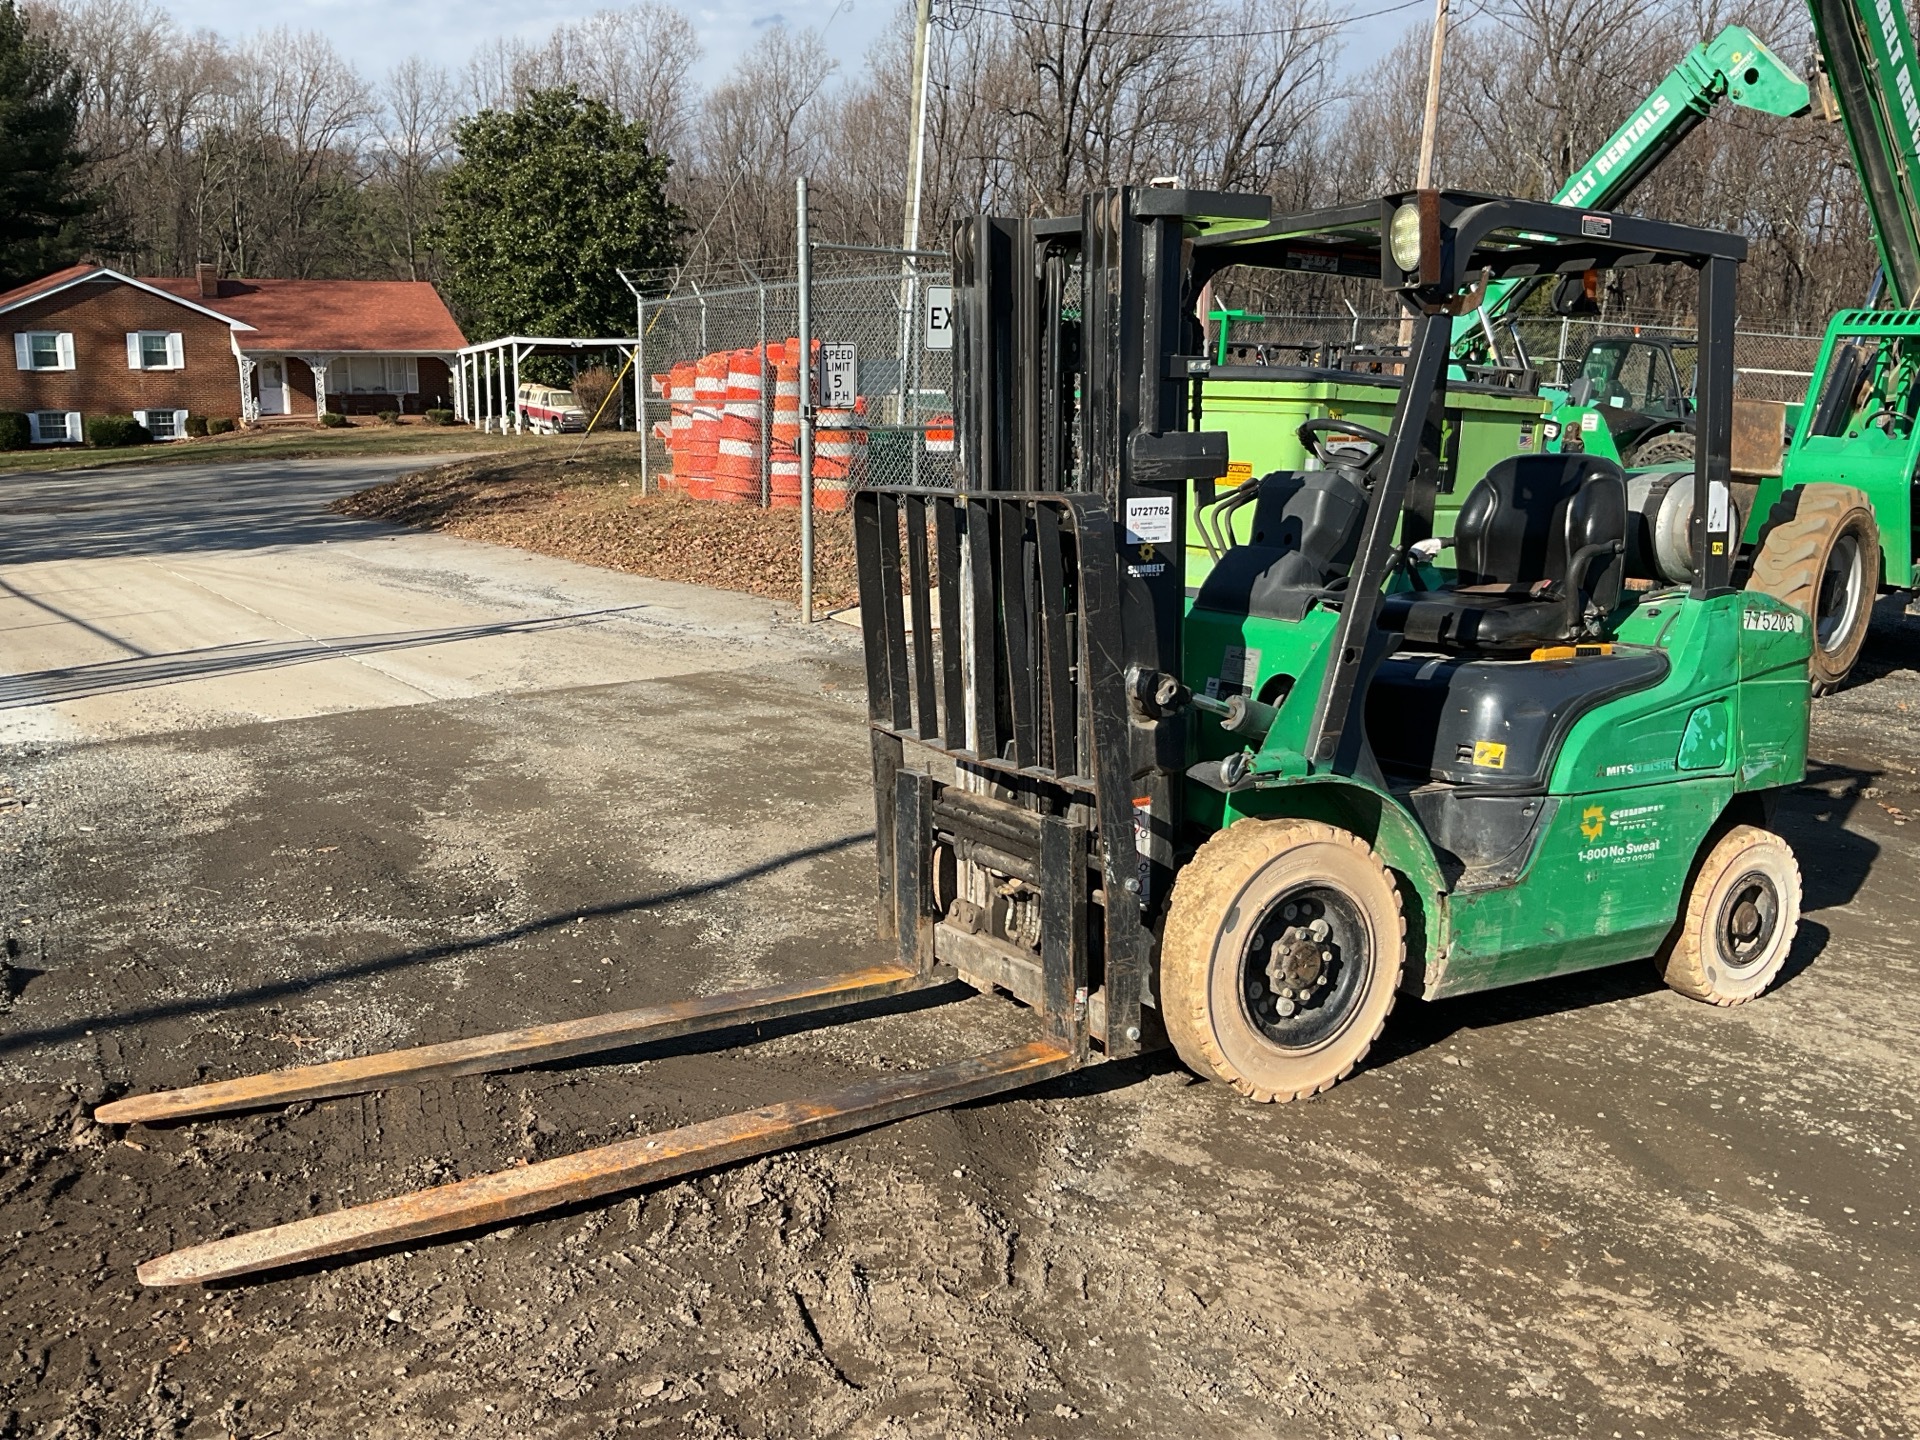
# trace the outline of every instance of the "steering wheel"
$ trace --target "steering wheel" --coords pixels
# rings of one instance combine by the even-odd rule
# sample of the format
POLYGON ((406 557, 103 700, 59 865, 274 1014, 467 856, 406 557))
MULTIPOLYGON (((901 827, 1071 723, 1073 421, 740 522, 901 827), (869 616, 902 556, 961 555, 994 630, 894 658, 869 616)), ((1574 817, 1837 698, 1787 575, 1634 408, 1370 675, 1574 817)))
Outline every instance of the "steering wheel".
POLYGON ((1359 468, 1367 468, 1385 454, 1389 441, 1386 435, 1370 427, 1331 417, 1320 417, 1305 421, 1298 427, 1297 434, 1303 447, 1323 464, 1329 467, 1354 465, 1354 457, 1342 454, 1320 438, 1324 433, 1356 437, 1375 446, 1374 453, 1360 462, 1359 468))

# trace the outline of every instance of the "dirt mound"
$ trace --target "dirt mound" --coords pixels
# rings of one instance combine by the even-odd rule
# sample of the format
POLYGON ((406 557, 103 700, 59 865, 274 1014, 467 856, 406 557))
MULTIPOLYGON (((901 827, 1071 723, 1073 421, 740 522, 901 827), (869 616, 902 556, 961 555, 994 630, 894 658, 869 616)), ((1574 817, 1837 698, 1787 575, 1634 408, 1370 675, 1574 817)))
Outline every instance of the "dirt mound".
MULTIPOLYGON (((693 500, 679 492, 640 494, 638 465, 629 458, 587 455, 572 463, 557 455, 522 458, 495 456, 437 467, 346 497, 332 507, 341 514, 424 528, 656 578, 719 586, 779 600, 797 601, 800 587, 800 516, 795 510, 768 510, 693 500)), ((852 604, 857 590, 850 521, 846 515, 817 515, 816 524, 815 595, 821 608, 852 604)))

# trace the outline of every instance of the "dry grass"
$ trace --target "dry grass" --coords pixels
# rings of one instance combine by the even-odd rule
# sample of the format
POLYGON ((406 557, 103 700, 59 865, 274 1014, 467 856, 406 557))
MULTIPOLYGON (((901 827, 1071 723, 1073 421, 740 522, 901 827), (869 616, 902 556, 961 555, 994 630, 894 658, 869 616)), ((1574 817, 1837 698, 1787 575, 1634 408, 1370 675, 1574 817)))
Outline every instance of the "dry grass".
MULTIPOLYGON (((641 496, 637 458, 588 452, 570 464, 563 455, 491 456, 436 467, 348 496, 333 507, 342 513, 445 532, 650 577, 721 587, 797 603, 800 584, 800 517, 796 510, 767 510, 693 500, 678 492, 641 496)), ((820 609, 852 603, 857 592, 851 531, 846 515, 816 516, 815 597, 820 609)))

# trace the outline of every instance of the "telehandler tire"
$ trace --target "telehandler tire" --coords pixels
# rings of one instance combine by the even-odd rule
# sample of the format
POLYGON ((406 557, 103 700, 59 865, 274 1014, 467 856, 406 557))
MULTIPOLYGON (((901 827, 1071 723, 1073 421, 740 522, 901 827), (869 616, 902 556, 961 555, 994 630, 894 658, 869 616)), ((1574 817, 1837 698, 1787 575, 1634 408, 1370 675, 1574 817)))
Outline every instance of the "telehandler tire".
POLYGON ((1314 1096, 1347 1075, 1369 1050, 1393 1006, 1404 962, 1406 922, 1396 881, 1365 841, 1349 832, 1318 821, 1242 819, 1213 835, 1180 871, 1173 890, 1161 951, 1160 1004, 1167 1031, 1182 1060, 1201 1077, 1219 1079, 1258 1102, 1287 1101, 1314 1096))
POLYGON ((1854 487, 1815 483, 1786 492, 1771 510, 1746 587, 1777 597, 1812 617, 1814 645, 1810 666, 1813 694, 1821 696, 1837 688, 1852 670, 1866 638, 1880 575, 1881 544, 1869 497, 1854 487))
POLYGON ((1762 994, 1777 977, 1789 953, 1800 916, 1801 878, 1794 852, 1779 836, 1758 827, 1742 824, 1729 831, 1712 847, 1693 879, 1679 929, 1657 960, 1666 983, 1681 994, 1720 1006, 1740 1005, 1762 994))
POLYGON ((1686 431, 1670 431, 1640 443, 1625 459, 1628 468, 1643 469, 1659 466, 1692 466, 1695 455, 1695 437, 1686 431))

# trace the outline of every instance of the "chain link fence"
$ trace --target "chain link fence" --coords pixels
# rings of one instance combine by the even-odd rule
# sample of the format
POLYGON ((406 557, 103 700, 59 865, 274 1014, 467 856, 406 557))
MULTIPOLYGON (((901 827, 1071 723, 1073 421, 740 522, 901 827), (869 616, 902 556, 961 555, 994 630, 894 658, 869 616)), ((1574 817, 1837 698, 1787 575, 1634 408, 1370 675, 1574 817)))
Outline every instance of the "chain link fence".
MULTIPOLYGON (((1399 316, 1306 314, 1229 315, 1225 321, 1214 319, 1215 359, 1244 364, 1315 364, 1336 353, 1394 353, 1399 343, 1399 316)), ((1543 383, 1565 387, 1579 377, 1590 345, 1595 339, 1621 337, 1671 341, 1680 386, 1692 391, 1694 327, 1622 319, 1564 319, 1547 317, 1522 319, 1516 323, 1527 360, 1537 369, 1543 383)), ((1823 337, 1778 331, 1742 329, 1735 336, 1736 397, 1793 402, 1803 399, 1823 337)), ((1496 329, 1503 357, 1513 360, 1509 330, 1504 325, 1496 329)))
POLYGON ((952 486, 955 454, 951 393, 949 273, 926 256, 909 265, 903 251, 891 264, 876 251, 870 273, 815 275, 805 296, 798 280, 787 277, 720 286, 685 283, 677 294, 638 301, 640 348, 637 383, 647 483, 687 488, 702 466, 750 463, 757 485, 725 494, 778 505, 798 498, 799 424, 814 428, 814 492, 819 509, 838 509, 847 494, 870 482, 952 486), (814 370, 813 414, 802 416, 790 379, 799 362, 802 305, 808 303, 814 370), (749 401, 717 394, 714 382, 689 390, 689 370, 756 378, 758 393, 749 401), (726 423, 729 449, 719 459, 694 436, 699 424, 726 423))

